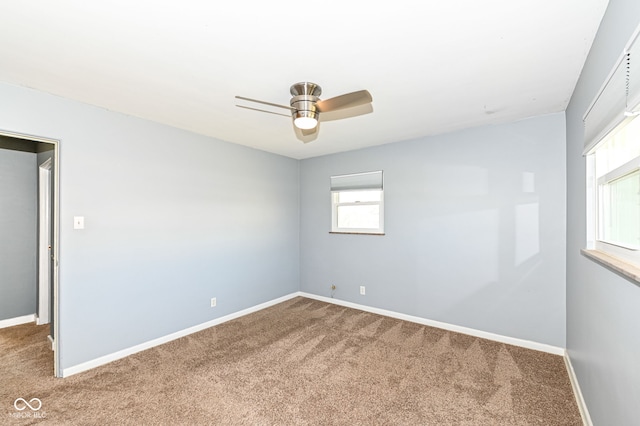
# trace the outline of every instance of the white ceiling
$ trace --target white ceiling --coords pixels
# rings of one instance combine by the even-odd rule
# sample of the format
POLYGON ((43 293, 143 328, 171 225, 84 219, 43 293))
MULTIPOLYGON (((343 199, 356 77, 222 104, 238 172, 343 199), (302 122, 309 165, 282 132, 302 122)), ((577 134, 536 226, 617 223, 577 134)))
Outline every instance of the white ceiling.
POLYGON ((239 144, 299 159, 416 138, 485 124, 505 122, 565 110, 608 2, 604 0, 529 0, 387 1, 325 0, 316 2, 247 0, 219 1, 112 0, 103 2, 80 0, 19 0, 0 3, 0 81, 25 86, 239 144), (306 144, 296 138, 289 118, 237 108, 235 94, 288 105, 290 84, 308 80, 323 86, 322 99, 365 88, 373 95, 373 113, 322 124, 317 140, 306 144))

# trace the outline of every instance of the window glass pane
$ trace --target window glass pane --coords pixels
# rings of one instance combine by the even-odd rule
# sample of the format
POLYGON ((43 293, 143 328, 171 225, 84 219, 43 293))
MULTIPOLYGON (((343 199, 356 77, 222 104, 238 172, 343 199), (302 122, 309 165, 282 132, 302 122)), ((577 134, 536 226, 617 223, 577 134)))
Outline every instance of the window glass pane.
POLYGON ((632 248, 640 248, 640 171, 639 170, 605 184, 605 203, 609 202, 604 209, 603 225, 604 241, 632 248))
POLYGON ((640 119, 635 118, 613 133, 595 152, 596 158, 596 178, 600 177, 613 170, 621 166, 631 159, 640 156, 640 119))
POLYGON ((381 200, 381 190, 367 190, 365 191, 342 191, 338 193, 338 203, 365 202, 373 202, 381 200))
POLYGON ((338 206, 337 211, 337 224, 339 228, 345 228, 360 229, 365 228, 372 229, 379 228, 379 215, 380 205, 348 205, 346 206, 338 206))

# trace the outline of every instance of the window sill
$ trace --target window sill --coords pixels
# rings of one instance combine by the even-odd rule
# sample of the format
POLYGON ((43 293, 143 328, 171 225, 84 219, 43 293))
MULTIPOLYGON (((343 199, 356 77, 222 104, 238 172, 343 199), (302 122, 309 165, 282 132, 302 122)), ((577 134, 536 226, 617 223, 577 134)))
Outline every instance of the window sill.
POLYGON ((329 234, 337 234, 356 235, 368 235, 379 236, 383 236, 386 234, 382 233, 378 233, 350 232, 342 232, 330 231, 329 234))
POLYGON ((585 256, 601 264, 619 274, 635 282, 636 284, 640 284, 640 267, 631 264, 626 261, 597 250, 592 250, 582 249, 581 253, 585 256))

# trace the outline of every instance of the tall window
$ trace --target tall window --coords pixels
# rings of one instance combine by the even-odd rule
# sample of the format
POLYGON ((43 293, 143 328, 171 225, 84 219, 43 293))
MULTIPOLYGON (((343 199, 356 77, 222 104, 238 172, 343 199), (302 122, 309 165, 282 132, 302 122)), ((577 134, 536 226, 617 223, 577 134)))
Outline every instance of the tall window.
POLYGON ((635 117, 622 123, 602 141, 590 155, 593 197, 595 236, 594 248, 617 256, 631 262, 640 264, 640 119, 635 117))
POLYGON ((331 199, 332 221, 331 232, 340 233, 384 234, 384 208, 383 171, 361 173, 335 176, 331 176, 331 199))
POLYGON ((640 117, 640 26, 627 45, 592 103, 585 114, 585 153, 587 160, 587 236, 588 248, 614 256, 636 266, 640 266, 640 117))

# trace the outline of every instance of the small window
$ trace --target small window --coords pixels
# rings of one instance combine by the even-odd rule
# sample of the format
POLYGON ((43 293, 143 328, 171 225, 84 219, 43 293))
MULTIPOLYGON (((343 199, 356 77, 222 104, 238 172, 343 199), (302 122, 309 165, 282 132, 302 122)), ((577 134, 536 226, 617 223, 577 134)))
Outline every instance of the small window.
POLYGON ((382 171, 335 176, 331 177, 332 224, 331 232, 340 233, 384 234, 383 178, 382 171))
POLYGON ((593 200, 595 233, 595 249, 603 251, 636 264, 640 264, 640 119, 634 118, 625 121, 612 131, 596 148, 590 156, 591 173, 594 184, 593 200))

